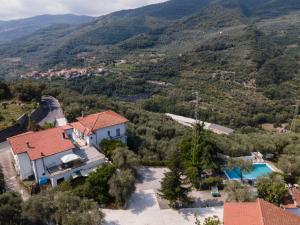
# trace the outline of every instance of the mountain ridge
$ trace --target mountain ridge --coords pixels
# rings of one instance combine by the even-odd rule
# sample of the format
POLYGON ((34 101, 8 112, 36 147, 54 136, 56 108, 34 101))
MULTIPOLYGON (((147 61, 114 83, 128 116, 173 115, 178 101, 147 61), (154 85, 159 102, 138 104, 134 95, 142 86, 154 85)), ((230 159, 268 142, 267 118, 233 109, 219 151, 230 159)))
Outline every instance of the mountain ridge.
POLYGON ((55 15, 46 14, 22 19, 11 20, 7 21, 0 21, 0 43, 6 43, 18 39, 22 38, 31 34, 40 29, 45 28, 52 25, 58 24, 62 24, 77 25, 87 23, 93 20, 95 17, 86 16, 82 16, 71 14, 61 14, 55 15))

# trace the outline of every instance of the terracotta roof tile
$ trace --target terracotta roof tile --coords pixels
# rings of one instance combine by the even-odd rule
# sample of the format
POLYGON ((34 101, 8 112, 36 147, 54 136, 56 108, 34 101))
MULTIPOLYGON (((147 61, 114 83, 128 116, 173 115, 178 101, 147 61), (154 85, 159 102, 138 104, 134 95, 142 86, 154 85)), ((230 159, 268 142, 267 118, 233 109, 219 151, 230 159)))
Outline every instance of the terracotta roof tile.
POLYGON ((113 126, 120 124, 122 124, 128 122, 128 119, 110 110, 102 112, 94 114, 92 114, 84 117, 80 117, 76 119, 86 128, 93 132, 94 131, 103 128, 113 126))
POLYGON ((81 132, 82 133, 86 134, 84 135, 89 135, 91 134, 91 130, 90 129, 85 127, 79 122, 74 122, 70 124, 73 128, 81 132))
POLYGON ((293 191, 292 191, 295 202, 297 207, 300 207, 300 193, 297 189, 293 189, 293 191))
POLYGON ((300 217, 290 213, 276 206, 261 199, 259 199, 255 202, 249 203, 225 203, 224 208, 224 225, 300 225, 300 217))
POLYGON ((31 160, 34 160, 59 153, 76 147, 74 145, 68 138, 64 138, 64 129, 60 127, 56 128, 53 128, 42 131, 36 132, 30 132, 15 136, 7 139, 12 148, 14 154, 18 154, 27 152, 28 155, 31 160))

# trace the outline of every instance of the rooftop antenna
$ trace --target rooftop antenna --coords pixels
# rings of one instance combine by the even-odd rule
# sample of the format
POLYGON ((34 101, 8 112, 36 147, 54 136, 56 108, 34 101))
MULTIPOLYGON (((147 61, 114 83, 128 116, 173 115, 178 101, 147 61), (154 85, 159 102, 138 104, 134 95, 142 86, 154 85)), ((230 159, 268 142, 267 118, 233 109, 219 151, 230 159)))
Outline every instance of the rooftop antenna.
POLYGON ((297 131, 296 130, 296 124, 298 116, 299 110, 299 108, 300 100, 296 100, 296 105, 294 113, 294 115, 291 125, 291 129, 289 129, 293 132, 297 131))

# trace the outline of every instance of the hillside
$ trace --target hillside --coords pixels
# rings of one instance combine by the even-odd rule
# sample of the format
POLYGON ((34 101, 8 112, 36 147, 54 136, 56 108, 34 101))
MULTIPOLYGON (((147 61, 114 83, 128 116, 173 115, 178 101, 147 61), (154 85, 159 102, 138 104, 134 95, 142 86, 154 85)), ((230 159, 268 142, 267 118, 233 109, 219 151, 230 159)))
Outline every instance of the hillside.
POLYGON ((40 29, 56 24, 64 24, 75 25, 87 23, 93 20, 94 18, 87 16, 79 16, 68 14, 64 15, 44 15, 23 19, 7 21, 0 21, 0 43, 4 43, 27 36, 31 34, 40 29))
POLYGON ((141 107, 147 110, 161 113, 168 112, 189 116, 194 116, 195 97, 193 93, 197 90, 200 94, 201 100, 200 114, 204 119, 233 127, 256 126, 262 123, 288 123, 293 115, 295 100, 300 93, 299 86, 299 67, 300 49, 299 45, 300 19, 300 1, 269 0, 265 1, 251 0, 229 0, 223 1, 189 0, 185 1, 173 0, 165 3, 148 6, 133 10, 127 10, 100 17, 90 23, 78 26, 64 25, 54 26, 39 30, 29 37, 0 46, 1 66, 0 75, 10 78, 24 71, 41 70, 79 66, 97 67, 104 64, 110 72, 109 77, 95 77, 64 82, 59 84, 85 95, 97 95, 124 100, 132 99, 140 100, 141 107), (116 65, 113 60, 127 59, 125 65, 116 65))

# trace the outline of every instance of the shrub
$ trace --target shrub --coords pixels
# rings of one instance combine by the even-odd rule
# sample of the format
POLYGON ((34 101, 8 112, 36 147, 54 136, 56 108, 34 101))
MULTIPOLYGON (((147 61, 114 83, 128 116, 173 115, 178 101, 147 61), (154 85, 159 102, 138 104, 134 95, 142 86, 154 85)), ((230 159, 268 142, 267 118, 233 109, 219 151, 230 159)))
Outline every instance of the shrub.
POLYGON ((99 145, 100 148, 110 160, 113 155, 114 150, 119 147, 124 147, 124 145, 121 141, 117 140, 112 140, 104 139, 104 141, 103 139, 99 145))
POLYGON ((223 185, 222 178, 220 177, 209 177, 205 179, 201 182, 201 189, 204 190, 208 190, 212 188, 213 187, 218 187, 219 189, 223 189, 223 185))

